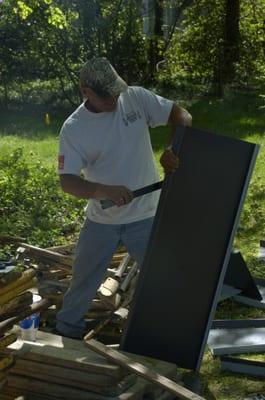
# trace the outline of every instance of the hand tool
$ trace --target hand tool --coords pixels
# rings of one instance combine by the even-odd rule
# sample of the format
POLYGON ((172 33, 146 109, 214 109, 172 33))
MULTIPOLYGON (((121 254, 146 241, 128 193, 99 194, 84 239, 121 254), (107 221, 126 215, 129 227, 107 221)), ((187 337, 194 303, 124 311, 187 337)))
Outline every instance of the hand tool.
MULTIPOLYGON (((185 126, 177 126, 176 129, 176 133, 171 149, 173 153, 178 157, 181 147, 186 128, 185 126)), ((161 181, 143 187, 136 190, 132 192, 133 196, 133 199, 140 196, 150 193, 157 190, 161 189, 163 184, 163 183, 162 179, 161 181)), ((113 200, 109 199, 102 199, 104 200, 100 200, 100 202, 102 209, 106 209, 115 206, 115 202, 113 200)))
MULTIPOLYGON (((143 187, 132 192, 133 196, 133 198, 135 198, 154 191, 161 189, 163 182, 164 181, 160 181, 144 187, 143 187)), ((115 202, 110 199, 105 199, 100 201, 102 209, 106 209, 115 206, 115 202)))

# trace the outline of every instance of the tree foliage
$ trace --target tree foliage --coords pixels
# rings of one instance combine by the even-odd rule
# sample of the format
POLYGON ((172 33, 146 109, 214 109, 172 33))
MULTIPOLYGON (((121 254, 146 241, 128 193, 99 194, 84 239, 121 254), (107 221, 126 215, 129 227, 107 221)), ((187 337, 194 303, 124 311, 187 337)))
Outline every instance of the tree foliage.
POLYGON ((64 0, 32 0, 28 1, 6 0, 1 6, 0 38, 1 44, 1 79, 4 83, 6 98, 8 94, 8 86, 10 81, 14 82, 36 80, 54 80, 55 85, 60 88, 62 98, 67 98, 70 103, 77 104, 79 100, 78 80, 78 71, 82 63, 92 56, 107 56, 129 82, 134 81, 139 75, 145 60, 145 41, 140 32, 141 21, 139 12, 140 0, 129 1, 115 0, 111 2, 105 0, 95 1, 76 0, 71 2, 64 0))
POLYGON ((265 27, 264 23, 265 17, 265 0, 248 1, 244 0, 198 0, 184 10, 184 17, 174 32, 169 48, 165 56, 167 63, 165 76, 172 81, 177 80, 188 80, 200 82, 207 82, 217 87, 220 93, 224 84, 238 83, 251 85, 258 79, 264 79, 264 63, 265 37, 264 33, 265 27))
MULTIPOLYGON (((70 2, 66 0, 4 0, 0 5, 0 81, 0 95, 3 103, 8 104, 11 85, 25 102, 23 95, 23 84, 39 80, 52 82, 58 103, 67 102, 75 106, 80 100, 78 74, 81 65, 89 58, 95 56, 106 56, 129 83, 140 83, 159 80, 171 82, 173 86, 180 82, 190 83, 195 82, 203 83, 216 88, 221 93, 225 84, 243 84, 252 85, 265 79, 264 54, 264 40, 265 0, 112 0, 74 0, 70 2), (144 22, 149 20, 147 30, 144 22)), ((50 104, 55 99, 51 95, 50 104)))

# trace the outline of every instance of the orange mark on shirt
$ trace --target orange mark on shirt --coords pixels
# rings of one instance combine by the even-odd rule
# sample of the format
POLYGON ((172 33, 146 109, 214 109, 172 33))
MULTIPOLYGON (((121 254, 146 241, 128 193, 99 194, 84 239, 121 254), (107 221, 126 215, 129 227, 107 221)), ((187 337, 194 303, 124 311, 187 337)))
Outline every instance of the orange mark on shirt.
POLYGON ((63 170, 64 168, 64 164, 65 156, 63 155, 59 155, 58 158, 58 168, 59 170, 63 170))

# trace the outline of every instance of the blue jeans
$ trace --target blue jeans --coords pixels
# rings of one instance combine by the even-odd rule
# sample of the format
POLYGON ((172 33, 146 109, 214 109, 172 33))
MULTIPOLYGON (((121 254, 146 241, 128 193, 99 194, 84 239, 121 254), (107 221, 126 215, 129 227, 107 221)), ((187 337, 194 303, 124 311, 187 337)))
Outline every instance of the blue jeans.
POLYGON ((147 219, 127 224, 117 225, 101 224, 86 220, 82 228, 77 245, 75 263, 74 261, 72 279, 68 290, 65 295, 62 308, 57 314, 57 330, 66 336, 79 337, 84 333, 85 325, 84 317, 96 295, 97 290, 103 279, 106 273, 106 270, 110 263, 113 255, 119 245, 123 244, 132 258, 136 260, 139 265, 142 265, 153 222, 153 218, 147 219))

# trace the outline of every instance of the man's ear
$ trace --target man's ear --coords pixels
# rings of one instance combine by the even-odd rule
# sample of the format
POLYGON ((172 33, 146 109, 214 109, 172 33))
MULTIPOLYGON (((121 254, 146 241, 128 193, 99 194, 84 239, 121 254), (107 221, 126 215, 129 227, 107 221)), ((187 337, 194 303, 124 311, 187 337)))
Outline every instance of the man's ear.
POLYGON ((92 92, 90 88, 86 86, 81 86, 80 88, 81 92, 84 97, 88 98, 90 97, 92 92))

